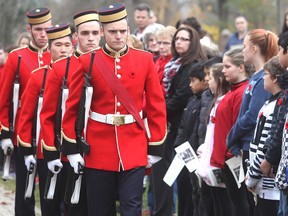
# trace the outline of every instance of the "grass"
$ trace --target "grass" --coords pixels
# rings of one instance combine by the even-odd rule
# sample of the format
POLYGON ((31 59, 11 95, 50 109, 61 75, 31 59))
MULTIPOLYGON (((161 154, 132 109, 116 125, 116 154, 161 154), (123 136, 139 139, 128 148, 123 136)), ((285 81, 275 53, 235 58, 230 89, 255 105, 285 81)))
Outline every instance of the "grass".
MULTIPOLYGON (((15 191, 15 183, 16 183, 15 179, 11 179, 4 181, 0 179, 0 184, 1 188, 3 186, 5 190, 11 191, 15 191)), ((146 210, 148 208, 147 205, 147 195, 149 184, 149 182, 147 182, 145 192, 144 190, 143 197, 143 205, 142 210, 146 210)), ((40 203, 39 188, 37 183, 35 187, 35 193, 34 191, 36 206, 40 208, 40 203)), ((119 202, 117 202, 117 207, 119 207, 119 202)), ((117 216, 120 216, 120 213, 117 213, 117 216)), ((1 172, 0 175, 2 176, 1 172)))
MULTIPOLYGON (((5 181, 1 180, 0 181, 0 185, 4 187, 5 190, 11 191, 15 191, 16 187, 15 189, 16 180, 14 179, 10 179, 5 181)), ((39 190, 39 186, 40 185, 36 184, 34 193, 36 206, 40 208, 40 199, 39 190)), ((2 172, 1 175, 2 177, 2 172)))

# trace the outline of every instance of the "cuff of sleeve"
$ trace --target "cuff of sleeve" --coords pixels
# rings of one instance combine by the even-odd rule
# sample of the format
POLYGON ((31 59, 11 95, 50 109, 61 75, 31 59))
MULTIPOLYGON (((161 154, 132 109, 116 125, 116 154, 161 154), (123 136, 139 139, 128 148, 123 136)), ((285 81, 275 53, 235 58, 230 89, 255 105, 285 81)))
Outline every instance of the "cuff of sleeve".
POLYGON ((10 132, 5 130, 2 128, 1 133, 1 140, 4 139, 10 138, 10 132))
POLYGON ((73 143, 68 141, 64 138, 62 142, 62 151, 63 155, 68 156, 66 155, 75 154, 79 153, 79 148, 77 143, 73 143))
POLYGON ((33 148, 31 147, 24 147, 21 145, 18 146, 18 151, 20 155, 24 156, 29 155, 33 155, 34 153, 33 148))
POLYGON ((44 158, 46 161, 50 161, 55 160, 60 158, 60 152, 58 151, 50 151, 44 148, 43 147, 43 152, 44 158))
POLYGON ((28 155, 32 155, 37 151, 33 151, 33 146, 31 146, 31 143, 27 143, 21 140, 19 136, 19 135, 17 136, 18 150, 20 155, 24 156, 28 155))
POLYGON ((152 155, 156 156, 163 157, 164 149, 164 144, 156 146, 152 145, 149 145, 148 148, 148 155, 152 155))

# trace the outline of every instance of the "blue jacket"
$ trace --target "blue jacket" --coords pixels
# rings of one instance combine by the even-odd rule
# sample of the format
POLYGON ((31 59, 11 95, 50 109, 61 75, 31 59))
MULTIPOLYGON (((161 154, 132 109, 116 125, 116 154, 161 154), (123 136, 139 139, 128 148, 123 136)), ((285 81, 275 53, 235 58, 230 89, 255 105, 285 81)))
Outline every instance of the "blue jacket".
POLYGON ((232 34, 228 39, 225 47, 223 53, 224 53, 229 50, 237 47, 243 44, 244 38, 239 39, 238 33, 236 32, 232 34))
POLYGON ((264 82, 263 77, 264 71, 262 70, 252 76, 245 91, 244 92, 242 101, 238 117, 235 124, 230 131, 227 138, 227 146, 232 154, 236 156, 240 154, 240 150, 247 151, 249 150, 249 146, 251 141, 253 137, 253 133, 256 125, 257 117, 259 111, 265 102, 271 95, 270 93, 264 90, 264 82))

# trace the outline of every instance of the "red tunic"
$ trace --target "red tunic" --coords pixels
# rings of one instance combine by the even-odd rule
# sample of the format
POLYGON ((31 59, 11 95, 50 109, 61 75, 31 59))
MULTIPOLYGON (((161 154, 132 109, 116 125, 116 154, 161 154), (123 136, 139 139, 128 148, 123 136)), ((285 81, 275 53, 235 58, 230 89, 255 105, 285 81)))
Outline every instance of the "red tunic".
MULTIPOLYGON (((38 101, 38 97, 42 88, 42 85, 44 76, 44 72, 46 67, 42 67, 32 72, 32 73, 24 91, 21 98, 21 106, 22 110, 19 116, 18 128, 17 133, 17 137, 19 152, 24 155, 28 155, 33 154, 32 145, 32 132, 35 115, 35 112, 37 112, 36 108, 38 101)), ((37 155, 37 158, 43 159, 43 155, 39 144, 40 142, 40 137, 39 139, 37 155)), ((51 72, 51 68, 48 68, 47 74, 51 72)), ((40 122, 40 119, 36 120, 40 122)), ((41 138, 41 132, 40 135, 41 138)))
POLYGON ((232 85, 231 91, 226 94, 219 104, 216 113, 215 118, 214 141, 214 145, 210 161, 210 165, 220 168, 224 168, 226 157, 230 158, 232 155, 228 152, 227 154, 227 149, 226 142, 227 136, 230 130, 235 123, 237 119, 239 113, 240 107, 242 100, 243 93, 249 81, 246 80, 240 83, 232 85))
MULTIPOLYGON (((38 51, 30 46, 28 47, 20 48, 12 51, 8 56, 7 62, 5 64, 4 69, 1 76, 1 84, 3 85, 1 89, 0 100, 0 117, 2 129, 1 134, 2 139, 9 138, 9 113, 12 94, 13 87, 13 83, 15 79, 16 70, 17 66, 18 59, 18 55, 22 55, 22 59, 20 64, 19 77, 20 90, 19 95, 19 99, 20 99, 24 91, 29 78, 32 71, 36 69, 45 65, 49 65, 51 60, 50 53, 46 52, 38 51)), ((15 123, 15 131, 17 131, 18 120, 21 109, 21 105, 17 111, 15 123)), ((14 138, 16 138, 16 133, 14 133, 14 138)))
MULTIPOLYGON (((54 160, 60 157, 60 153, 57 150, 54 142, 55 136, 54 130, 56 121, 56 116, 61 88, 66 69, 67 62, 67 58, 63 58, 53 63, 53 67, 52 70, 47 77, 47 81, 48 85, 44 92, 43 106, 40 114, 41 130, 42 137, 41 144, 43 148, 44 157, 48 161, 54 160)), ((77 52, 72 56, 71 56, 69 69, 68 73, 68 77, 67 84, 68 86, 70 81, 72 72, 76 69, 79 63, 78 60, 78 56, 81 55, 77 52)))
MULTIPOLYGON (((139 112, 141 111, 144 103, 143 96, 145 91, 146 111, 150 132, 151 130, 151 138, 147 139, 145 131, 135 123, 117 126, 98 122, 89 118, 86 137, 87 141, 90 145, 90 154, 85 156, 85 167, 111 171, 119 171, 122 165, 122 170, 128 170, 137 167, 147 165, 147 153, 149 144, 149 154, 153 154, 161 148, 166 135, 166 114, 165 103, 158 76, 151 54, 147 52, 133 49, 134 48, 126 48, 116 53, 110 50, 106 47, 96 50, 95 61, 97 61, 97 55, 104 54, 105 63, 114 69, 115 74, 120 80, 123 85, 128 91, 133 99, 139 112)), ((76 141, 76 135, 74 130, 79 101, 84 80, 82 74, 87 73, 90 63, 91 53, 83 54, 79 59, 80 65, 77 70, 73 73, 71 82, 69 88, 69 96, 66 105, 66 111, 63 120, 63 149, 65 154, 77 153, 78 149, 76 141)), ((127 111, 111 90, 94 64, 91 76, 91 84, 93 88, 91 111, 99 113, 104 115, 109 114, 128 114, 127 111)))

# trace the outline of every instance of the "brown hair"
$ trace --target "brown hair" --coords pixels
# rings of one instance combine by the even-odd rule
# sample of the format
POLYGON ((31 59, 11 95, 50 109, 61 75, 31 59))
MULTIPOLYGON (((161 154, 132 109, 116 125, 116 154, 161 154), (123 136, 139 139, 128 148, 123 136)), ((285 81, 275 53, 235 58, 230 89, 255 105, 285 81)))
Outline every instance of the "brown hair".
POLYGON ((227 81, 226 80, 224 75, 222 71, 223 71, 223 63, 217 63, 213 65, 210 70, 211 72, 210 76, 214 76, 213 77, 217 85, 217 87, 216 92, 212 93, 214 94, 214 97, 217 101, 217 98, 221 96, 226 94, 230 89, 230 83, 227 81))
POLYGON ((252 44, 257 45, 259 46, 261 53, 263 56, 265 60, 265 62, 267 61, 274 56, 278 54, 279 49, 278 48, 278 36, 274 33, 270 31, 268 31, 264 29, 253 29, 255 30, 251 30, 248 34, 249 37, 250 35, 250 40, 252 44))
POLYGON ((130 43, 133 48, 140 49, 144 49, 144 46, 142 42, 134 35, 128 35, 127 41, 128 45, 130 43))
POLYGON ((288 71, 283 68, 282 67, 280 63, 279 58, 278 56, 275 56, 273 57, 265 63, 263 68, 270 73, 272 78, 275 79, 278 77, 276 76, 280 76, 287 72, 288 71))
POLYGON ((189 33, 190 41, 189 47, 187 51, 183 55, 181 59, 181 64, 184 65, 190 64, 196 60, 206 60, 207 58, 204 53, 201 46, 200 41, 199 35, 195 29, 188 27, 182 27, 178 29, 177 30, 173 37, 171 48, 172 56, 178 58, 181 56, 177 53, 175 46, 175 39, 178 32, 183 31, 183 30, 188 32, 189 33))
POLYGON ((224 53, 224 56, 226 56, 230 58, 232 64, 238 66, 239 68, 242 64, 244 66, 245 72, 248 77, 250 77, 255 71, 254 66, 252 64, 248 64, 244 62, 244 55, 242 51, 242 49, 237 48, 228 51, 224 53))

